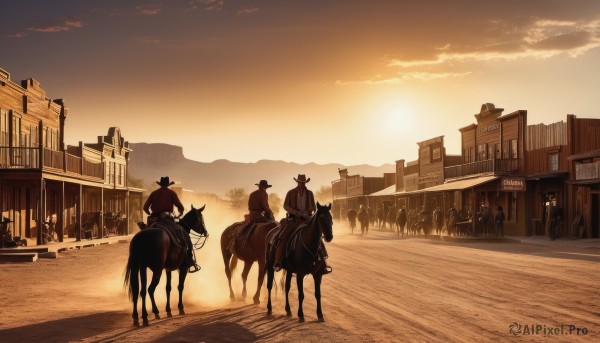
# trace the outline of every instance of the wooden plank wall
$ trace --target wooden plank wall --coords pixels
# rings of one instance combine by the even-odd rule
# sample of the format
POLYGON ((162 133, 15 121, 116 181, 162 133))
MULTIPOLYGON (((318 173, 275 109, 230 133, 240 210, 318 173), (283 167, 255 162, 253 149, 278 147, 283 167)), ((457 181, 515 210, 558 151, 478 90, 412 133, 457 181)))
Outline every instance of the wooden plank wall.
POLYGON ((527 152, 527 174, 530 175, 541 174, 550 172, 549 167, 549 154, 554 153, 559 153, 559 172, 568 172, 568 163, 567 159, 568 151, 565 146, 558 146, 556 147, 552 147, 530 151, 527 152))
POLYGON ((574 146, 573 153, 581 153, 600 149, 600 119, 581 119, 577 118, 574 122, 573 135, 574 133, 574 146))
POLYGON ((536 150, 553 147, 563 146, 567 145, 567 123, 562 121, 547 125, 543 124, 531 125, 527 125, 527 132, 526 147, 527 151, 531 151, 536 150))

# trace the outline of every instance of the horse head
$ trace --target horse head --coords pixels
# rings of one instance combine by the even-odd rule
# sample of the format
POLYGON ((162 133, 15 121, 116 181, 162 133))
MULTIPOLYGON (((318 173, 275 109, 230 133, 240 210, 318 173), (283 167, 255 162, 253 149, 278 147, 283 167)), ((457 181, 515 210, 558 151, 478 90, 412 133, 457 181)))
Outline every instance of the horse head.
POLYGON ((315 215, 317 222, 320 227, 326 242, 330 242, 333 238, 333 219, 330 211, 331 209, 331 204, 327 205, 322 205, 317 201, 317 210, 315 215))
POLYGON ((184 222, 188 225, 190 229, 203 236, 206 236, 208 233, 204 221, 202 212, 205 208, 206 204, 200 208, 196 208, 192 205, 190 211, 184 215, 184 216, 180 221, 184 222))

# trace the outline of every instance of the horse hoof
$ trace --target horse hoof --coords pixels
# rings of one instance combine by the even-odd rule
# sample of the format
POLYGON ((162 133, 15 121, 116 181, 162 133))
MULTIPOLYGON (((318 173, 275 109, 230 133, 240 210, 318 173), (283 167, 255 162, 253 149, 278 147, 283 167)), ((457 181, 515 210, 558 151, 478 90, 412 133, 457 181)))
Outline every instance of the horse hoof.
POLYGON ((304 323, 305 321, 304 317, 299 317, 299 321, 298 319, 299 323, 304 323))
POLYGON ((155 315, 155 319, 161 319, 159 314, 157 312, 155 315))
POLYGON ((137 320, 136 319, 133 323, 134 328, 135 327, 139 327, 140 325, 139 321, 137 320))
POLYGON ((183 310, 179 310, 179 315, 185 315, 185 311, 183 310))
POLYGON ((172 318, 173 317, 171 312, 167 312, 167 316, 168 318, 172 318))
POLYGON ((291 311, 286 311, 286 316, 291 317, 292 315, 291 311))
POLYGON ((143 326, 149 326, 149 323, 147 319, 143 319, 143 326))
POLYGON ((324 317, 318 317, 318 322, 325 322, 324 317))
POLYGON ((254 305, 256 305, 260 304, 260 300, 258 299, 254 299, 254 305))

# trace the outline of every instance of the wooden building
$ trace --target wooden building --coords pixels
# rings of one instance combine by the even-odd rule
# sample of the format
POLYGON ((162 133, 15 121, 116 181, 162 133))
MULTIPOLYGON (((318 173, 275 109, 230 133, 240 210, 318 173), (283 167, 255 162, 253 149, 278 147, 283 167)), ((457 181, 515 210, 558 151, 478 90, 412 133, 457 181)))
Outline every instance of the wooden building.
POLYGON ((566 234, 577 237, 600 238, 600 119, 578 118, 573 115, 567 115, 567 162, 569 174, 565 207, 567 211, 565 218, 566 234))
POLYGON ((11 81, 9 73, 0 68, 0 210, 3 216, 12 220, 11 229, 14 236, 26 237, 32 243, 42 244, 46 242, 44 236, 44 222, 53 226, 56 234, 53 238, 61 241, 66 239, 99 238, 111 234, 128 234, 133 228, 130 216, 141 217, 142 190, 129 188, 127 184, 127 163, 130 150, 118 127, 109 128, 107 136, 100 136, 97 143, 85 144, 80 142, 78 146, 65 146, 64 139, 68 110, 62 99, 53 100, 47 97, 39 82, 34 79, 23 80, 20 85, 11 81))
POLYGON ((359 210, 360 205, 369 206, 367 196, 380 190, 384 189, 386 177, 368 177, 357 175, 348 175, 348 169, 338 169, 340 179, 332 181, 332 199, 333 197, 332 212, 335 219, 345 219, 347 211, 351 209, 359 210))
MULTIPOLYGON (((446 192, 446 197, 452 199, 463 219, 473 216, 484 208, 488 208, 494 215, 498 206, 502 206, 506 216, 505 233, 511 235, 526 235, 527 219, 525 211, 526 172, 525 163, 527 157, 525 147, 527 116, 526 110, 519 110, 502 116, 503 108, 496 108, 492 103, 486 103, 481 106, 479 113, 474 115, 477 122, 458 130, 461 132, 462 164, 444 167, 445 185, 433 190, 446 192)), ((475 221, 473 221, 473 231, 475 228, 475 221)))

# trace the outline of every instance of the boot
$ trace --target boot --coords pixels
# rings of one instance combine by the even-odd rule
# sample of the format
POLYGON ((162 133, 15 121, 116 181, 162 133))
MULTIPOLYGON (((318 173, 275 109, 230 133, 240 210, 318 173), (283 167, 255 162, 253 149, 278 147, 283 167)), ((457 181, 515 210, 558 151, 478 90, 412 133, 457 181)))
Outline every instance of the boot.
POLYGON ((189 273, 194 273, 200 270, 201 268, 196 262, 194 258, 193 254, 191 250, 189 250, 186 260, 187 260, 188 270, 189 273))

